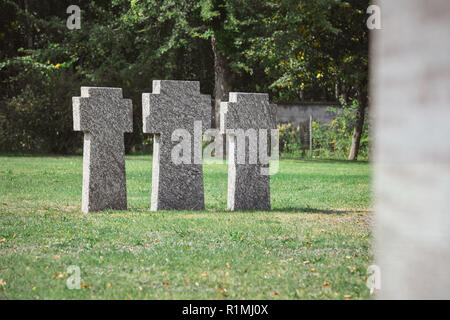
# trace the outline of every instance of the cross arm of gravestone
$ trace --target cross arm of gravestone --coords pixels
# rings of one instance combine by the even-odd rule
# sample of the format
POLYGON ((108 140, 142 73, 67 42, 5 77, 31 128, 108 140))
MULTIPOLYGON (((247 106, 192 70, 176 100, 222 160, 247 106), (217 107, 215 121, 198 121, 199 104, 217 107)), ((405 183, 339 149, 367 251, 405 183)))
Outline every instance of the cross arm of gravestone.
POLYGON ((143 103, 143 132, 155 134, 171 134, 174 129, 186 129, 193 128, 194 121, 202 121, 202 131, 205 131, 211 127, 211 101, 209 95, 200 94, 200 83, 196 81, 155 80, 154 79, 152 93, 143 93, 142 97, 143 103))
POLYGON ((253 129, 276 129, 276 104, 269 104, 269 99, 268 94, 262 93, 245 93, 229 92, 229 102, 221 102, 220 110, 221 118, 220 129, 222 134, 226 134, 227 130, 231 130, 227 133, 233 134, 233 130, 240 129, 244 130, 253 129))
POLYGON ((93 87, 81 87, 81 97, 72 97, 73 105, 74 130, 88 132, 104 132, 115 131, 124 133, 133 131, 132 118, 132 103, 130 99, 123 99, 121 88, 93 87))

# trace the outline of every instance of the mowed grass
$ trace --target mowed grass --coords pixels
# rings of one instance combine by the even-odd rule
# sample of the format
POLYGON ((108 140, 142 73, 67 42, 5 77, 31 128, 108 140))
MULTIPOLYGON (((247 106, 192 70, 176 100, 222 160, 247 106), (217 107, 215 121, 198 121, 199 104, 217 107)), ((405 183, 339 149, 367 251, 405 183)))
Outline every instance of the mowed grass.
POLYGON ((366 269, 371 263, 370 165, 366 162, 281 160, 279 173, 271 177, 272 212, 226 212, 227 165, 204 165, 206 210, 198 212, 180 211, 150 212, 151 156, 127 156, 128 211, 114 211, 86 214, 81 213, 82 157, 0 155, 0 299, 359 299, 371 298, 365 283, 366 269), (66 285, 69 265, 80 266, 83 287, 79 290, 69 290, 66 285))

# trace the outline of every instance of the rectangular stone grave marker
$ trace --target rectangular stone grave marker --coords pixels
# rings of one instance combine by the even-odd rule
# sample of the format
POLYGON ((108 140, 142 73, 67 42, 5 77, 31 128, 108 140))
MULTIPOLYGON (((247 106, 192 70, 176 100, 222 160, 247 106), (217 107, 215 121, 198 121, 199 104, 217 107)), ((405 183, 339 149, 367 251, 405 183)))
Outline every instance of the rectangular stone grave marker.
POLYGON ((211 126, 211 100, 209 95, 200 94, 200 84, 196 81, 180 81, 158 80, 153 82, 153 93, 143 93, 143 132, 155 134, 153 153, 151 211, 162 210, 204 210, 204 195, 202 161, 202 133, 211 126), (174 161, 173 156, 177 152, 180 142, 189 148, 189 153, 183 148, 182 162, 174 161))
POLYGON ((108 209, 123 210, 127 209, 126 181, 125 168, 124 132, 132 132, 132 103, 130 99, 122 99, 122 89, 118 88, 92 87, 81 87, 81 97, 72 97, 73 107, 74 131, 84 131, 83 179, 82 196, 82 208, 83 212, 99 211, 108 209))
POLYGON ((269 161, 262 161, 261 156, 268 148, 261 148, 261 140, 266 139, 271 129, 276 129, 276 105, 270 105, 267 94, 239 93, 233 92, 229 94, 230 102, 221 102, 221 118, 220 128, 222 133, 226 133, 229 140, 228 167, 228 197, 227 201, 229 210, 270 210, 270 178, 268 174, 269 161), (249 140, 252 136, 253 143, 249 140))

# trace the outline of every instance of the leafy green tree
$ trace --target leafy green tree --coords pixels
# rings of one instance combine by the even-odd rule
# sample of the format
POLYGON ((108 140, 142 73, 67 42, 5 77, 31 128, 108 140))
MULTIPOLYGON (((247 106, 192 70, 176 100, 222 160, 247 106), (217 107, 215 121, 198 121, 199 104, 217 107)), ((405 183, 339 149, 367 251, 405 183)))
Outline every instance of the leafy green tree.
POLYGON ((367 101, 368 61, 368 31, 366 25, 366 10, 370 1, 352 0, 328 0, 306 1, 283 0, 274 2, 272 15, 264 20, 264 24, 267 28, 265 35, 259 38, 252 39, 252 45, 246 52, 248 67, 251 71, 253 66, 263 66, 265 74, 272 80, 266 89, 278 94, 278 99, 285 100, 326 99, 343 100, 345 105, 350 105, 352 100, 357 99, 359 107, 356 111, 352 144, 349 155, 349 159, 356 159, 362 132, 367 101))
POLYGON ((54 152, 70 152, 79 147, 80 136, 72 132, 70 96, 78 95, 80 85, 114 86, 123 87, 125 96, 133 98, 135 133, 126 136, 127 150, 139 151, 149 138, 142 134, 140 105, 141 93, 151 91, 151 79, 175 79, 200 80, 204 93, 213 93, 215 101, 212 107, 215 111, 217 124, 220 101, 227 100, 229 90, 261 92, 269 92, 273 101, 307 100, 311 99, 344 100, 346 105, 352 105, 355 99, 359 101, 351 157, 356 159, 358 139, 364 120, 364 112, 367 101, 367 30, 365 25, 367 1, 347 0, 296 0, 134 0, 90 1, 48 0, 44 2, 25 0, 5 0, 0 5, 2 20, 0 35, 1 50, 0 57, 0 128, 5 138, 0 142, 0 148, 13 149, 47 150, 54 152), (67 8, 72 3, 81 7, 81 29, 70 31, 66 28, 67 8))
MULTIPOLYGON (((0 147, 9 150, 29 150, 60 153, 71 152, 80 146, 81 137, 72 131, 71 97, 79 94, 79 85, 95 85, 94 77, 89 78, 89 70, 98 69, 88 65, 97 57, 88 48, 88 40, 93 29, 103 26, 114 20, 114 10, 110 10, 108 1, 98 1, 94 6, 87 1, 80 1, 80 5, 88 10, 83 12, 83 28, 78 32, 68 30, 66 26, 67 15, 66 9, 71 2, 51 0, 42 3, 34 1, 14 1, 6 0, 1 6, 8 14, 8 21, 0 34, 5 34, 4 38, 17 37, 16 41, 2 42, 2 47, 7 47, 0 63, 1 74, 0 125, 5 137, 0 147)), ((98 48, 97 43, 91 47, 98 48)))
POLYGON ((141 28, 143 37, 147 39, 148 45, 157 48, 157 53, 159 57, 181 49, 190 51, 194 46, 203 48, 203 54, 194 57, 200 60, 206 55, 213 54, 214 77, 215 117, 218 121, 220 102, 226 100, 231 89, 241 87, 241 82, 238 78, 247 72, 244 54, 245 49, 248 45, 248 40, 263 34, 266 29, 261 23, 261 19, 270 14, 270 2, 234 0, 158 0, 146 0, 142 1, 131 1, 131 7, 125 18, 132 29, 141 28), (158 39, 150 40, 157 29, 158 39))
MULTIPOLYGON (((172 25, 155 17, 151 20, 147 15, 144 23, 139 23, 140 13, 130 16, 130 10, 136 9, 126 0, 104 1, 77 1, 81 9, 81 29, 71 31, 66 28, 66 8, 74 2, 53 0, 40 4, 36 2, 25 3, 6 0, 0 8, 7 12, 9 19, 6 27, 0 34, 9 41, 1 44, 9 49, 3 51, 0 63, 1 74, 0 101, 0 127, 5 138, 0 143, 0 148, 10 150, 29 150, 62 153, 72 152, 80 147, 81 135, 72 131, 72 112, 71 97, 78 95, 80 86, 115 86, 124 88, 124 96, 133 98, 134 116, 134 133, 125 135, 127 151, 133 150, 138 151, 149 138, 143 135, 140 103, 142 92, 151 92, 151 80, 156 78, 187 79, 199 79, 207 91, 211 91, 212 55, 205 54, 204 40, 197 38, 183 46, 171 46, 172 25), (28 38, 33 39, 28 47, 28 38)), ((175 25, 181 19, 173 19, 175 25)))

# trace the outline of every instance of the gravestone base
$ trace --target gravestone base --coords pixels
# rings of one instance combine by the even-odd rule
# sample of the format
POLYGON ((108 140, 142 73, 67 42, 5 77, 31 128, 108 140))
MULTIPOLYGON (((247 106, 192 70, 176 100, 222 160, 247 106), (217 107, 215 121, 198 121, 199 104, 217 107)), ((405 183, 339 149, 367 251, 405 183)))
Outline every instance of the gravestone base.
POLYGON ((82 211, 85 212, 101 211, 110 209, 119 210, 127 210, 127 205, 126 175, 125 173, 124 140, 123 136, 105 135, 101 137, 96 137, 86 132, 84 139, 83 174, 83 184, 82 211))
POLYGON ((153 158, 152 181, 151 211, 164 210, 205 210, 204 199, 204 189, 202 169, 202 164, 174 164, 170 162, 170 149, 177 143, 167 142, 162 147, 161 142, 161 137, 157 137, 154 141, 154 153, 153 158), (167 149, 161 153, 161 148, 167 149))
POLYGON ((228 175, 228 185, 232 186, 235 185, 235 189, 228 193, 227 205, 229 210, 235 211, 236 210, 255 210, 268 211, 271 209, 270 200, 270 177, 267 175, 261 175, 261 169, 269 166, 255 165, 238 165, 235 169, 231 166, 229 166, 228 175), (252 181, 252 184, 247 184, 247 181, 252 181))

